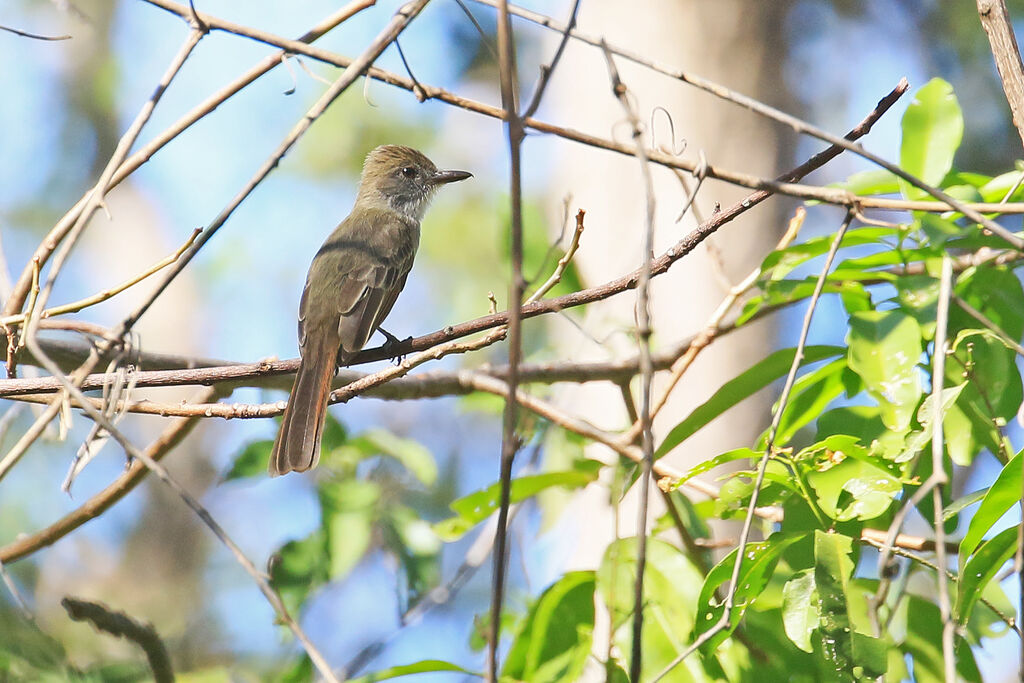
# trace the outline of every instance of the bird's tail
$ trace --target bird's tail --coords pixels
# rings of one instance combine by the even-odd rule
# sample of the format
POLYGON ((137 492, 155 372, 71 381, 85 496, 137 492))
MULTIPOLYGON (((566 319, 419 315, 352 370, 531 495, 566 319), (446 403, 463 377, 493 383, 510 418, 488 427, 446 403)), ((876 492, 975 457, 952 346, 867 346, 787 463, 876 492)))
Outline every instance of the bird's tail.
POLYGON ((335 372, 340 341, 330 334, 310 335, 308 339, 287 406, 283 414, 283 422, 273 447, 268 468, 270 476, 278 476, 293 471, 303 472, 316 466, 320 457, 321 441, 332 378, 335 372))

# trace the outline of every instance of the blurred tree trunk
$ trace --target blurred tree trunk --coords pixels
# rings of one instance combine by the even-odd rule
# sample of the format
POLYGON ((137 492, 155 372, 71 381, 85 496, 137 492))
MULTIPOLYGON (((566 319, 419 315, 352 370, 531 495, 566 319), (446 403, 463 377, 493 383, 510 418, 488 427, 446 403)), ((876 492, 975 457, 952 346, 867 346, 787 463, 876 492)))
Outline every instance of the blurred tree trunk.
MULTIPOLYGON (((593 0, 582 4, 578 28, 656 61, 709 78, 742 93, 792 110, 792 104, 779 101, 785 90, 780 69, 785 55, 782 28, 787 2, 754 3, 729 0, 714 3, 691 0, 639 0, 633 3, 593 0)), ((696 160, 702 150, 711 164, 771 177, 783 168, 791 157, 781 145, 792 138, 778 127, 734 105, 617 57, 616 64, 645 128, 649 144, 677 151, 685 141, 684 157, 696 160), (672 117, 675 140, 665 112, 653 113, 660 106, 672 117)), ((640 265, 645 198, 637 159, 562 141, 550 145, 554 175, 552 202, 571 194, 570 210, 586 209, 586 229, 576 261, 586 284, 598 284, 632 270, 640 265)), ((712 239, 725 264, 720 269, 704 245, 652 282, 653 343, 656 349, 700 330, 728 287, 746 275, 771 247, 785 221, 777 203, 762 206, 727 226, 712 239)), ((568 126, 629 142, 629 130, 620 104, 612 95, 605 57, 599 49, 571 41, 547 94, 548 117, 568 126)), ((762 357, 775 340, 770 327, 762 324, 715 342, 690 369, 654 425, 656 442, 696 405, 707 399, 720 385, 762 357)), ((564 354, 577 360, 636 354, 637 346, 633 332, 636 295, 630 292, 589 308, 582 326, 596 337, 588 339, 565 321, 556 322, 555 334, 564 354)), ((767 423, 768 403, 762 399, 733 411, 685 443, 669 457, 675 465, 685 467, 732 448, 749 445, 767 423)), ((607 487, 593 485, 571 506, 569 522, 577 525, 574 566, 595 567, 615 530, 607 487)), ((654 167, 656 256, 696 225, 692 209, 681 223, 674 222, 686 200, 679 181, 668 169, 654 167)), ((628 424, 621 393, 615 386, 565 388, 559 399, 599 426, 612 429, 628 424)), ((702 217, 743 197, 747 191, 708 180, 698 194, 695 206, 702 217)), ((622 507, 619 534, 632 535, 636 527, 635 497, 629 496, 622 507)), ((561 204, 550 209, 551 216, 563 213, 561 204)), ((653 395, 660 396, 662 383, 656 380, 653 395)), ((594 446, 596 456, 609 457, 601 447, 594 446)))

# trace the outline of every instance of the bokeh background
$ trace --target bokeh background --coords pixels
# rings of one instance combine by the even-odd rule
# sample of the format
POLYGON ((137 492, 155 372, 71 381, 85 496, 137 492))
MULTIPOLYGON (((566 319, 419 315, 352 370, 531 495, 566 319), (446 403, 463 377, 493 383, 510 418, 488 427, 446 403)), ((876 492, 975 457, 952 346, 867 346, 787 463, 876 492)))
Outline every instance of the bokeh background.
MULTIPOLYGON (((442 191, 426 220, 418 263, 386 326, 399 336, 420 334, 487 313, 489 290, 505 305, 507 285, 507 149, 500 123, 372 81, 347 91, 240 208, 138 327, 143 350, 243 361, 296 355, 294 313, 310 256, 352 204, 362 158, 376 143, 393 142, 421 147, 439 166, 471 170, 475 178, 442 191)), ((755 96, 835 132, 847 130, 905 75, 915 88, 937 74, 952 83, 964 109, 967 130, 958 165, 990 174, 1009 168, 1021 152, 973 4, 919 0, 726 2, 648 0, 626 11, 611 0, 583 0, 579 26, 755 96)), ((0 9, 0 24, 73 39, 48 43, 0 33, 0 234, 7 273, 16 277, 42 235, 94 183, 121 136, 188 32, 180 19, 140 0, 6 1, 0 9)), ((243 679, 267 676, 298 650, 253 584, 175 496, 151 481, 104 515, 55 545, 8 567, 43 631, 60 641, 75 665, 138 657, 131 647, 68 620, 58 601, 67 593, 101 600, 157 625, 181 671, 227 668, 243 679)), ((162 150, 108 197, 109 218, 100 212, 55 288, 52 302, 65 302, 120 281, 169 253, 217 214, 324 89, 337 69, 293 58, 241 92, 162 150)), ((471 644, 474 617, 488 608, 489 563, 452 601, 399 631, 405 589, 398 562, 378 543, 345 579, 320 591, 301 618, 305 628, 338 667, 370 643, 383 642, 372 668, 436 656, 480 669, 483 656, 471 644)), ((632 161, 564 142, 531 134, 524 146, 528 274, 540 270, 547 245, 565 224, 565 206, 587 208, 594 261, 582 260, 578 280, 591 285, 635 267, 637 249, 624 253, 620 237, 641 224, 632 161)), ((318 506, 310 480, 300 477, 220 482, 235 456, 253 439, 273 438, 273 420, 210 421, 189 437, 165 463, 202 501, 258 566, 286 541, 307 535, 318 523, 318 506)), ((357 400, 331 411, 354 434, 382 428, 423 445, 439 466, 438 484, 426 488, 384 464, 365 474, 392 481, 396 494, 428 520, 443 518, 449 500, 495 481, 500 439, 499 402, 473 397, 410 402, 357 400)), ((672 111, 676 137, 732 168, 773 176, 819 147, 663 78, 636 86, 645 112, 659 104, 672 111)), ((486 34, 484 38, 452 0, 435 0, 399 40, 417 80, 498 104, 493 8, 467 3, 486 34)), ((111 446, 78 478, 70 496, 59 491, 71 452, 89 426, 78 416, 65 443, 53 430, 0 485, 0 544, 46 525, 104 486, 123 469, 123 457, 111 446)), ((564 570, 590 562, 578 501, 548 500, 548 508, 526 507, 513 528, 510 606, 539 591, 564 570)), ((599 50, 571 48, 537 116, 605 136, 626 137, 599 50)), ((141 138, 147 140, 273 49, 250 40, 218 32, 203 40, 161 102, 141 138)), ((631 343, 626 333, 594 322, 628 318, 630 302, 574 320, 526 325, 530 359, 611 357, 631 343)), ((199 10, 293 38, 335 9, 335 3, 202 0, 199 10)), ((719 241, 730 276, 742 274, 777 231, 790 204, 783 202, 719 241)), ((348 56, 357 55, 398 7, 384 0, 322 38, 317 45, 348 56)), ((519 74, 528 95, 558 36, 517 20, 519 74)), ((81 315, 99 324, 115 324, 148 292, 145 284, 81 315)), ((1014 645, 1007 637, 978 657, 994 680, 1013 680, 1014 645)), ((895 156, 902 103, 871 132, 868 148, 895 156)), ((693 308, 711 310, 718 298, 705 265, 692 270, 693 308)), ((811 180, 827 184, 865 167, 844 155, 811 180)), ((443 548, 440 572, 447 578, 461 560, 473 536, 443 548)), ((122 424, 142 444, 158 432, 161 420, 133 417, 122 424)), ((447 359, 441 367, 501 361, 506 348, 499 346, 468 359, 447 359)), ((281 391, 237 390, 230 401, 259 402, 283 398, 281 391)), ((5 451, 33 416, 22 406, 3 437, 5 451)), ((522 3, 564 21, 570 1, 522 3)), ((700 195, 705 209, 737 195, 716 186, 700 195)), ((393 46, 376 63, 385 69, 406 73, 393 46)), ((713 357, 704 367, 708 394, 722 369, 713 357)), ((189 390, 162 390, 151 395, 167 402, 189 397, 189 390)), ((626 83, 640 83, 641 72, 624 66, 626 83)), ((785 320, 770 332, 785 338, 791 325, 785 320)), ((670 135, 663 121, 654 127, 664 145, 670 135)), ((1024 3, 1012 2, 1011 13, 1024 17, 1024 3)), ((11 612, 11 597, 3 593, 0 608, 11 612)))

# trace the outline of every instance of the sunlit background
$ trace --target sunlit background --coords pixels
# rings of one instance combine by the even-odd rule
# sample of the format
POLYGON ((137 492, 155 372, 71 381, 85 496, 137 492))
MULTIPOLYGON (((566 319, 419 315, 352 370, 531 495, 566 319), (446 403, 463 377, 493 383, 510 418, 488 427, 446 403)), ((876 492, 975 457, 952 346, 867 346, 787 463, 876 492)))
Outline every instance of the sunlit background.
MULTIPOLYGON (((416 145, 442 167, 470 170, 475 179, 444 189, 426 218, 418 263, 386 326, 401 338, 488 313, 490 290, 504 307, 507 288, 507 147, 499 122, 378 83, 361 81, 340 98, 243 204, 138 327, 143 350, 242 361, 296 356, 295 313, 308 262, 322 240, 351 207, 363 155, 377 143, 416 145)), ((9 277, 17 277, 42 235, 95 181, 119 139, 189 32, 180 18, 139 0, 62 2, 12 0, 0 7, 0 24, 42 34, 71 34, 69 41, 43 42, 0 33, 0 235, 9 277)), ((58 603, 66 593, 96 599, 154 623, 183 671, 228 664, 255 681, 299 650, 250 579, 174 495, 150 481, 102 516, 35 556, 8 567, 42 630, 62 642, 76 665, 136 657, 131 647, 69 621, 58 603)), ((867 3, 777 0, 783 20, 778 34, 765 37, 782 62, 775 104, 834 132, 845 131, 904 75, 915 88, 937 74, 952 83, 964 109, 967 130, 960 165, 989 173, 1008 168, 1021 154, 972 3, 878 0, 867 3)), ((163 149, 108 198, 109 219, 100 211, 54 290, 53 303, 69 301, 123 280, 175 250, 195 228, 208 224, 244 184, 339 71, 294 57, 248 87, 163 149)), ((342 666, 366 645, 383 644, 370 669, 434 656, 482 669, 482 655, 472 643, 474 616, 487 611, 490 561, 451 602, 430 612, 422 622, 400 629, 405 587, 396 559, 379 543, 344 580, 323 590, 302 615, 302 623, 335 666, 342 666)), ((219 482, 245 443, 274 437, 272 420, 209 420, 166 460, 167 467, 196 494, 258 567, 287 540, 303 537, 318 525, 318 505, 308 477, 219 482)), ((331 410, 353 435, 379 427, 424 445, 438 464, 440 485, 423 487, 395 468, 375 463, 374 477, 394 477, 406 503, 430 520, 443 518, 449 500, 497 480, 501 403, 484 399, 449 398, 399 403, 360 399, 331 410)), ((436 0, 399 40, 417 80, 488 102, 499 103, 493 48, 494 9, 467 3, 488 35, 482 38, 455 1, 436 0)), ((124 457, 110 444, 77 480, 69 497, 60 491, 72 450, 51 431, 0 484, 0 544, 43 527, 77 506, 122 472, 124 457)), ((141 139, 145 141, 273 50, 251 40, 216 32, 204 39, 159 104, 141 139)), ((553 510, 523 509, 512 534, 510 606, 541 590, 570 563, 573 541, 561 532, 553 510)), ((549 171, 561 147, 533 135, 524 144, 527 227, 536 269, 547 242, 562 225, 561 199, 573 189, 552 181, 549 171)), ((197 10, 293 38, 336 9, 335 3, 201 0, 197 10)), ((380 2, 318 41, 317 45, 349 57, 358 54, 389 19, 398 3, 380 2)), ((524 22, 516 22, 521 82, 528 93, 558 38, 524 22)), ((80 316, 103 325, 117 324, 148 292, 146 283, 80 316)), ((1003 637, 978 658, 995 681, 1012 666, 1018 643, 1003 637)), ((896 150, 904 101, 874 129, 866 146, 881 153, 896 150)), ((131 418, 121 424, 137 444, 151 441, 163 424, 156 418, 131 418)), ((811 179, 822 185, 866 167, 844 156, 811 179)), ((535 358, 553 357, 543 323, 528 324, 528 347, 535 358)), ((444 549, 440 575, 451 577, 474 534, 444 549)), ((803 139, 780 153, 778 172, 820 147, 803 139)), ((241 404, 280 400, 284 393, 242 389, 228 399, 241 404)), ((446 358, 440 367, 502 360, 504 345, 470 359, 446 358)), ((5 452, 33 417, 23 406, 3 439, 5 452)), ((572 3, 523 2, 562 20, 572 3)), ((390 47, 376 64, 405 74, 397 49, 390 47)), ((827 308, 815 325, 815 343, 831 342, 827 308)), ((192 391, 176 389, 146 394, 170 402, 186 399, 192 391)), ((972 491, 989 473, 983 458, 964 488, 972 491)), ((86 419, 75 417, 68 443, 86 436, 86 419)), ((542 105, 538 117, 558 121, 559 112, 542 105)), ((14 604, 5 590, 0 605, 14 604)))

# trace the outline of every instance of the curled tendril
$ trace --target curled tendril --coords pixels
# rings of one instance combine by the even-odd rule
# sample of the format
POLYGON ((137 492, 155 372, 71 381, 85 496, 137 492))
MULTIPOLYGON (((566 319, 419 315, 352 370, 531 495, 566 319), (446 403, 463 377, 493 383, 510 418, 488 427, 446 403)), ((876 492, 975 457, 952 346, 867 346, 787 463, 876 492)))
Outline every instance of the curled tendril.
POLYGON ((659 105, 652 108, 650 119, 650 124, 651 146, 653 150, 658 150, 659 148, 656 142, 656 116, 659 112, 663 113, 669 126, 669 133, 671 141, 671 146, 667 151, 675 156, 681 156, 685 151, 687 147, 687 142, 684 138, 680 138, 677 144, 674 126, 674 121, 671 114, 665 107, 659 105))
POLYGON ((295 93, 297 88, 297 78, 294 70, 291 66, 288 53, 282 53, 280 60, 281 64, 285 67, 288 72, 292 82, 291 87, 282 92, 284 95, 289 96, 295 93))

